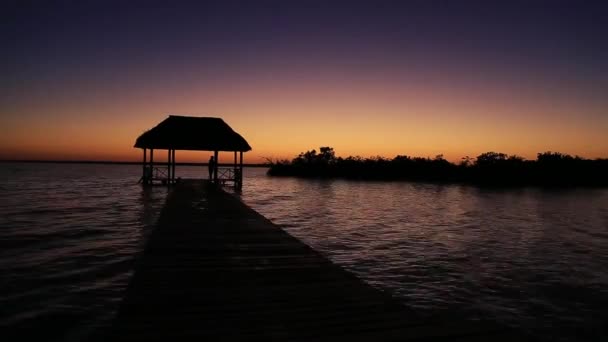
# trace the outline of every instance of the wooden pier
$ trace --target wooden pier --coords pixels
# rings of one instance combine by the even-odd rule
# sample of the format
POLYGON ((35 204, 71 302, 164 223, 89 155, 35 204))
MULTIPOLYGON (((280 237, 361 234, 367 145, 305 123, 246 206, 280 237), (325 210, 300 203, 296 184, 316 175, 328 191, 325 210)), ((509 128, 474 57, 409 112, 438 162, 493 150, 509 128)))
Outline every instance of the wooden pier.
POLYGON ((494 325, 458 321, 438 322, 421 319, 388 294, 373 288, 291 236, 231 195, 204 182, 184 182, 173 189, 137 263, 134 275, 108 338, 113 341, 176 341, 197 340, 201 341, 250 340, 311 341, 374 341, 379 340, 482 341, 513 340, 494 325))

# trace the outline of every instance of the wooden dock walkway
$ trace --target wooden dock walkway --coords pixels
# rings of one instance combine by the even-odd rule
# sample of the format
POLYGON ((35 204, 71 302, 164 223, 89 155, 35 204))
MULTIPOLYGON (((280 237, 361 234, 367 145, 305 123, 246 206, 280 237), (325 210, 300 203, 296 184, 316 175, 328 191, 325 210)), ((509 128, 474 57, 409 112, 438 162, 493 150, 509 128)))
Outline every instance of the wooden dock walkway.
POLYGON ((495 326, 460 322, 441 323, 421 319, 389 295, 371 287, 350 273, 337 266, 306 245, 294 238, 234 197, 205 183, 185 182, 177 185, 168 197, 155 229, 151 232, 144 251, 138 260, 133 278, 107 340, 130 341, 174 341, 197 340, 201 341, 246 340, 314 341, 397 340, 463 341, 512 340, 495 326))

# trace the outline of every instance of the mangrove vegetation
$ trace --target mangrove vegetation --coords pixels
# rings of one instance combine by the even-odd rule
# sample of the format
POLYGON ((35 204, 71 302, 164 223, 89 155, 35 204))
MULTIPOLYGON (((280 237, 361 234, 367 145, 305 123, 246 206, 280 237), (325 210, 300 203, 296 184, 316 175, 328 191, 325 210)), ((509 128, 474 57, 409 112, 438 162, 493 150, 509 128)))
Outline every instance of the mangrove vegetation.
POLYGON ((397 180, 443 182, 458 182, 485 185, 512 186, 532 185, 549 186, 608 186, 608 159, 587 159, 557 152, 548 152, 538 153, 536 160, 527 160, 520 156, 494 152, 486 152, 474 158, 465 157, 458 163, 452 163, 439 154, 433 158, 414 157, 399 155, 391 159, 380 157, 363 158, 359 157, 337 157, 332 147, 320 147, 319 151, 313 150, 301 153, 292 160, 269 160, 268 174, 274 176, 288 176, 318 178, 339 178, 363 180, 397 180))

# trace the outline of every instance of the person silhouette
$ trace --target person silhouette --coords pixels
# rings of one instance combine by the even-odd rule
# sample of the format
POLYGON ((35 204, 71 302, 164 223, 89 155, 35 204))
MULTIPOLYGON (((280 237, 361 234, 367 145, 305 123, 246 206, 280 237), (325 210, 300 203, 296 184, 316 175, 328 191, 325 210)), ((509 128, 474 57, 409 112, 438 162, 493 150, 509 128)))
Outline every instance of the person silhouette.
POLYGON ((213 156, 210 156, 209 162, 208 163, 209 179, 211 180, 213 176, 213 174, 215 167, 215 160, 213 156))

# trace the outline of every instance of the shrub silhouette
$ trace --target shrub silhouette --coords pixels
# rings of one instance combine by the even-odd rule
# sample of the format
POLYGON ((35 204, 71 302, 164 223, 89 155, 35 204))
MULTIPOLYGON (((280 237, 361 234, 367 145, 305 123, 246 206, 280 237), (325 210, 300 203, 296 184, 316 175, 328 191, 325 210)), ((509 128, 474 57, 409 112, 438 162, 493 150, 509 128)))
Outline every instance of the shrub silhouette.
POLYGON ((320 147, 318 153, 315 149, 303 152, 290 161, 269 161, 268 175, 325 178, 341 178, 367 180, 402 180, 444 182, 460 182, 487 185, 510 186, 532 185, 551 186, 608 186, 608 159, 599 159, 591 160, 555 152, 538 153, 536 161, 527 160, 520 156, 496 152, 485 152, 474 158, 466 156, 457 164, 447 161, 441 154, 432 158, 412 157, 400 154, 391 160, 380 156, 367 158, 358 156, 336 157, 334 149, 330 147, 320 147))

